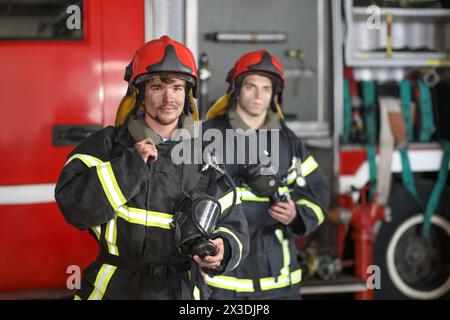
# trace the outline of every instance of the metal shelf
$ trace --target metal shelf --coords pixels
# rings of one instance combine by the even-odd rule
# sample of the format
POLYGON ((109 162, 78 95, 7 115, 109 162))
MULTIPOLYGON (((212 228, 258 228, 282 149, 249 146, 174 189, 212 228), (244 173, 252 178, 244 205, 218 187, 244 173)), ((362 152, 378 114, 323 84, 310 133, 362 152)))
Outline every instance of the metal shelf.
POLYGON ((448 54, 444 53, 428 52, 395 52, 394 50, 392 57, 387 57, 385 52, 369 52, 359 51, 354 53, 348 58, 347 65, 359 67, 396 67, 400 66, 411 67, 446 67, 450 66, 450 59, 448 58, 448 54))
POLYGON ((445 40, 444 35, 450 28, 450 9, 418 8, 403 8, 381 7, 379 12, 383 18, 380 27, 375 29, 367 28, 367 17, 374 15, 373 11, 368 11, 368 7, 353 7, 353 0, 345 0, 345 15, 347 26, 347 32, 345 42, 345 60, 347 66, 358 68, 393 68, 450 67, 449 43, 445 40), (388 56, 386 52, 376 50, 388 46, 386 20, 387 14, 393 14, 393 38, 395 42, 393 49, 392 56, 388 56), (398 48, 409 47, 409 37, 416 39, 410 43, 411 51, 394 51, 398 48), (421 47, 435 49, 435 51, 415 51, 414 48, 423 48, 421 47), (422 38, 414 38, 417 31, 422 38), (433 42, 446 42, 441 46, 433 42), (400 36, 403 41, 397 41, 400 36))
MULTIPOLYGON (((384 7, 380 9, 380 14, 383 15, 391 14, 397 17, 408 17, 415 18, 419 17, 430 18, 450 18, 450 9, 437 9, 419 8, 421 9, 415 8, 398 8, 384 7)), ((366 7, 353 7, 351 12, 355 15, 364 16, 368 16, 372 13, 368 13, 366 7)))

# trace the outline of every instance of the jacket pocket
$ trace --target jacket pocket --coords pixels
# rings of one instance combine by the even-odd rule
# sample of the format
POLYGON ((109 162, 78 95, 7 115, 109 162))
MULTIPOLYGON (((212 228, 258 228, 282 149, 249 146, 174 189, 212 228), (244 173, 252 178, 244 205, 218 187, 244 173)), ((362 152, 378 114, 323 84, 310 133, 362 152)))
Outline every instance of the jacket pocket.
POLYGON ((268 270, 261 274, 264 277, 278 277, 284 264, 283 250, 282 245, 278 239, 276 235, 274 229, 274 233, 266 235, 263 238, 264 245, 265 261, 264 263, 268 266, 268 270))

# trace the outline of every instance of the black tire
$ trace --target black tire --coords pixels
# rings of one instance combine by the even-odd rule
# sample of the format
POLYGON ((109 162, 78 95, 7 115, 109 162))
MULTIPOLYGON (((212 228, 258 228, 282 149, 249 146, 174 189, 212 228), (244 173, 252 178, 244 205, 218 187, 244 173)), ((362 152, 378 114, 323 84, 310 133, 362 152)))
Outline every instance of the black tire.
MULTIPOLYGON (((424 241, 421 236, 421 228, 423 220, 423 215, 419 206, 411 195, 401 185, 393 186, 389 202, 392 220, 388 222, 383 222, 377 235, 374 245, 374 264, 379 266, 381 271, 381 289, 375 291, 375 299, 450 299, 450 188, 444 189, 437 211, 433 216, 430 241, 424 241)), ((419 195, 423 200, 428 201, 435 182, 421 181, 416 184, 419 195)))

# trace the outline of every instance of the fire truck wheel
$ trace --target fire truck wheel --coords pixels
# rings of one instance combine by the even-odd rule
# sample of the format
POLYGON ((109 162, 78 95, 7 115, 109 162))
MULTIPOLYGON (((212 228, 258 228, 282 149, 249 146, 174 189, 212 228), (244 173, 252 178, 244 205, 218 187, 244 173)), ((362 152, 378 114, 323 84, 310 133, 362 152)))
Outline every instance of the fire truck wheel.
MULTIPOLYGON (((383 222, 377 235, 374 247, 374 264, 379 266, 381 271, 381 288, 375 291, 375 298, 380 299, 450 299, 450 192, 450 188, 444 189, 437 212, 433 215, 430 236, 424 240, 422 236, 423 212, 409 193, 401 186, 394 186, 389 202, 392 218, 390 222, 383 222)), ((426 204, 435 183, 426 181, 417 182, 418 193, 426 204)))

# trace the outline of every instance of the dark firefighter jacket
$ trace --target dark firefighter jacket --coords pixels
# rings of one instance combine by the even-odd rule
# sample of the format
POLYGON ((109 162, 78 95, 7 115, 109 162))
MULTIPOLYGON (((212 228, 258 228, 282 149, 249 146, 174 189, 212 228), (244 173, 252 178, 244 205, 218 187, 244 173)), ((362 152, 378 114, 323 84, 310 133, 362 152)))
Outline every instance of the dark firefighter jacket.
MULTIPOLYGON (((294 241, 296 237, 304 236, 310 234, 324 221, 329 200, 329 190, 316 161, 307 151, 303 144, 283 122, 278 122, 279 150, 279 174, 283 183, 279 189, 279 193, 288 193, 296 205, 297 216, 290 225, 285 226, 270 217, 267 211, 271 205, 268 198, 261 198, 252 193, 242 182, 240 175, 242 166, 234 164, 226 164, 227 168, 234 178, 239 190, 244 212, 248 221, 250 237, 250 252, 238 268, 219 276, 207 276, 207 283, 213 290, 212 299, 267 299, 288 297, 298 295, 302 275, 297 259, 297 251, 294 241), (296 183, 297 171, 293 165, 293 160, 296 156, 301 162, 301 173, 307 185, 300 187, 296 183)), ((234 151, 234 155, 244 152, 244 148, 238 147, 237 140, 231 141, 226 134, 226 130, 239 129, 247 129, 237 127, 230 122, 229 113, 203 123, 203 131, 213 128, 220 130, 225 138, 224 143, 227 147, 222 157, 226 158, 226 152, 234 151)), ((246 141, 245 152, 250 153, 249 146, 253 143, 246 141)), ((271 153, 271 138, 268 138, 268 153, 271 153)))
MULTIPOLYGON (((70 154, 56 186, 55 198, 67 222, 81 230, 88 230, 97 239, 99 247, 99 256, 83 273, 82 286, 74 298, 79 299, 178 299, 207 298, 209 289, 205 284, 196 264, 180 254, 174 243, 174 235, 169 225, 172 220, 174 207, 186 191, 197 190, 202 178, 202 164, 175 164, 171 159, 171 149, 189 141, 157 145, 158 159, 154 164, 146 164, 134 147, 135 141, 124 126, 103 128, 82 143, 70 154)), ((222 237, 229 256, 228 261, 223 261, 220 272, 229 272, 235 268, 248 252, 248 237, 247 224, 242 214, 241 204, 235 205, 231 211, 234 193, 215 184, 216 170, 212 176, 210 170, 205 171, 210 173, 207 181, 208 193, 220 200, 222 212, 216 227, 213 238, 222 237)))

